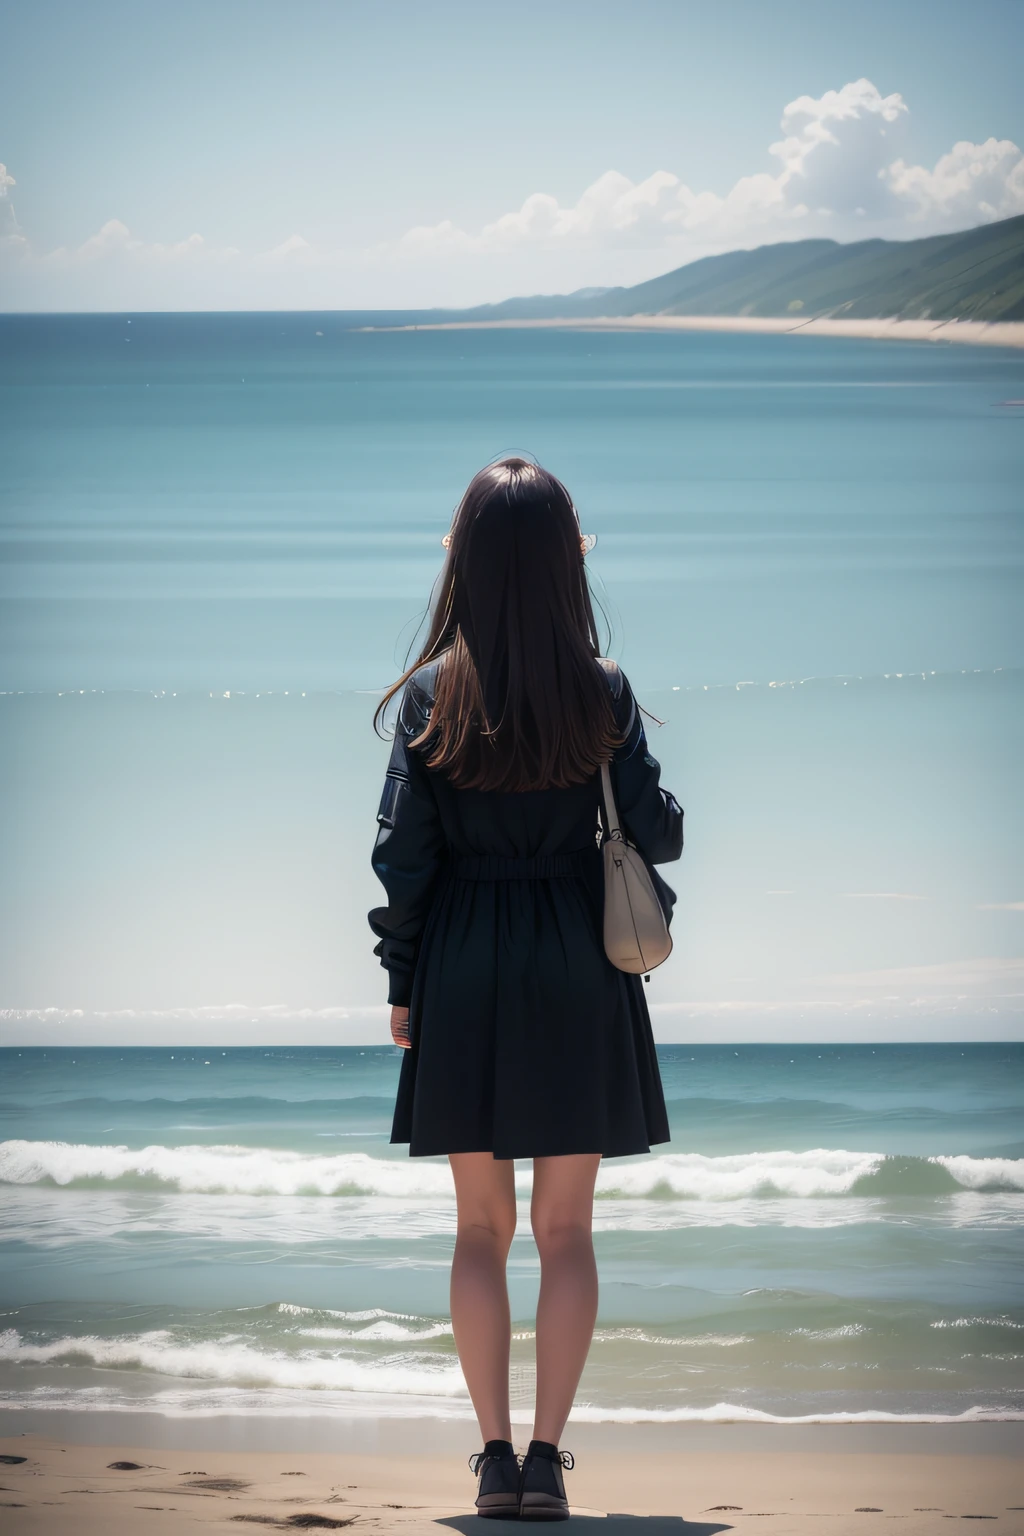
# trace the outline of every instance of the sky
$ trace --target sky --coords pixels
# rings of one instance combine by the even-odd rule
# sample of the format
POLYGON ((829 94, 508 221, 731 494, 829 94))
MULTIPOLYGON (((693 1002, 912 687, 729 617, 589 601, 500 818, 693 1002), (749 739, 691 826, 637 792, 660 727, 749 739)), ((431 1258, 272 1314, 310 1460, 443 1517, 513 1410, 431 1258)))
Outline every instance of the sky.
POLYGON ((694 4, 681 0, 519 2, 514 7, 463 0, 379 0, 373 6, 318 0, 150 3, 38 1, 6 11, 0 138, 0 309, 13 310, 269 309, 460 306, 526 293, 637 282, 712 252, 807 236, 910 238, 974 225, 1024 211, 1023 7, 1015 0, 891 0, 694 4))

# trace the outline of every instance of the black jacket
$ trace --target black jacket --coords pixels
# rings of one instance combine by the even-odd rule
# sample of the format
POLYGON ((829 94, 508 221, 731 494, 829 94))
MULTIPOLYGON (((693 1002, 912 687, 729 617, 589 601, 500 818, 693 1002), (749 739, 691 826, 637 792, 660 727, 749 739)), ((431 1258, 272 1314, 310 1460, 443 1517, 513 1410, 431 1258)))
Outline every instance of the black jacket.
MULTIPOLYGON (((371 855, 372 866, 387 891, 388 905, 370 910, 369 927, 380 941, 373 950, 389 974, 388 1002, 409 1004, 418 945, 434 890, 453 850, 467 851, 466 834, 475 830, 471 818, 454 814, 460 796, 488 822, 506 812, 514 821, 517 795, 456 790, 444 776, 427 769, 419 752, 407 747, 430 719, 438 663, 431 663, 412 676, 405 688, 377 815, 379 830, 371 855)), ((613 660, 601 659, 612 693, 617 725, 627 735, 612 764, 613 791, 625 832, 652 865, 679 860, 683 847, 683 811, 672 794, 660 786, 660 765, 650 753, 642 720, 626 676, 613 660)), ((669 916, 676 894, 657 876, 655 881, 669 916)), ((597 812, 600 802, 600 774, 585 789, 597 812)), ((484 826, 484 846, 471 851, 493 852, 492 828, 484 826)), ((547 796, 579 795, 575 789, 537 792, 547 796)))

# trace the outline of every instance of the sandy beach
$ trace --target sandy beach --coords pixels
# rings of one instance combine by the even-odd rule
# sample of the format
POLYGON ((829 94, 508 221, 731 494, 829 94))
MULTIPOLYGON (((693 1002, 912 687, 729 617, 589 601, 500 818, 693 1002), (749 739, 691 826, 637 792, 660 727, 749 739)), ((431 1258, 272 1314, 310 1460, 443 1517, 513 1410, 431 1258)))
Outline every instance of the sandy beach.
POLYGON ((1024 348, 1024 322, 1002 322, 872 319, 675 315, 654 314, 613 317, 456 321, 397 327, 367 327, 363 330, 573 329, 586 331, 605 330, 632 331, 709 331, 919 341, 1024 348))
MULTIPOLYGON (((201 1528, 219 1532, 250 1526, 271 1530, 362 1528, 421 1536, 428 1532, 486 1530, 472 1510, 474 1483, 464 1459, 476 1447, 471 1426, 392 1421, 370 1425, 306 1428, 303 1422, 190 1421, 118 1416, 131 1433, 99 1443, 63 1435, 67 1416, 55 1433, 6 1434, 0 1441, 0 1506, 4 1531, 42 1536, 69 1530, 84 1536, 182 1536, 201 1528), (321 1449, 329 1432, 341 1447, 336 1455, 321 1449)), ((908 1536, 939 1531, 949 1519, 985 1520, 994 1533, 1024 1532, 1024 1430, 1018 1422, 959 1426, 820 1426, 788 1429, 754 1426, 579 1426, 564 1437, 579 1462, 566 1479, 574 1516, 565 1526, 650 1536, 704 1536, 754 1527, 765 1536, 827 1532, 835 1536, 889 1529, 891 1520, 908 1536)))

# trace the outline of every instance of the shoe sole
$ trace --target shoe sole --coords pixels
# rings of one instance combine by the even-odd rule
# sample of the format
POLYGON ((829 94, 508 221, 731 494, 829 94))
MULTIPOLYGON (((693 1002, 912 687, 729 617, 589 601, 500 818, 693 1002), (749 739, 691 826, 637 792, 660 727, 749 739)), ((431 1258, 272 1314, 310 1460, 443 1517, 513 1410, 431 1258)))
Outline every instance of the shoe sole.
POLYGON ((565 1520, 569 1518, 570 1512, 567 1503, 553 1496, 542 1493, 524 1493, 520 1502, 519 1515, 522 1520, 551 1521, 565 1520))
POLYGON ((480 1517, 513 1520, 519 1520, 519 1506, 517 1497, 499 1494, 482 1495, 476 1502, 476 1511, 480 1517))

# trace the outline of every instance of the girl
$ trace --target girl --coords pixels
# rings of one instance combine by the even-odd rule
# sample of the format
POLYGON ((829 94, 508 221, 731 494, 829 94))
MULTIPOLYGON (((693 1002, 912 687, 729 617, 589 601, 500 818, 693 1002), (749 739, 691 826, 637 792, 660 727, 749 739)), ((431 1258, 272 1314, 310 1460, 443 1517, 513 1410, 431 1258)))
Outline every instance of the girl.
MULTIPOLYGON (((470 1462, 479 1477, 477 1510, 486 1516, 559 1520, 569 1516, 561 1470, 573 1460, 558 1447, 591 1342, 599 1297, 592 1238, 592 1202, 600 1158, 644 1153, 670 1136, 641 977, 613 968, 602 944, 603 876, 597 836, 601 762, 609 762, 623 830, 652 864, 681 857, 684 813, 660 779, 629 684, 617 664, 601 657, 584 560, 588 545, 567 489, 552 474, 520 458, 490 464, 473 478, 454 516, 427 641, 416 663, 388 690, 374 717, 375 729, 390 698, 403 691, 371 861, 389 901, 368 914, 381 963, 388 972, 392 1038, 404 1050, 391 1141, 409 1144, 411 1156, 448 1155, 457 1197, 457 1235, 451 1274, 451 1312, 455 1343, 485 1446, 470 1462), (516 1224, 513 1158, 533 1159, 532 1226, 540 1257, 534 1435, 521 1467, 511 1444, 509 1401, 510 1316, 505 1267, 516 1224)), ((658 879, 668 911, 675 894, 658 879)))

